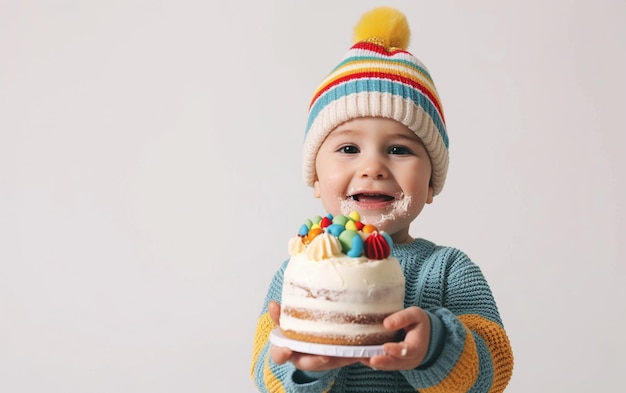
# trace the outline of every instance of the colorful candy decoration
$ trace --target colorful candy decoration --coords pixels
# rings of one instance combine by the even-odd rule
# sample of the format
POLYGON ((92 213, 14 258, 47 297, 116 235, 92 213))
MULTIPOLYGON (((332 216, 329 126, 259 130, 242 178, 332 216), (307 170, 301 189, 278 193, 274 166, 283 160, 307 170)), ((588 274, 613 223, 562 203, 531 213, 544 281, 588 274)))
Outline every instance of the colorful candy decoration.
POLYGON ((298 235, 302 237, 306 236, 308 233, 310 229, 310 225, 307 226, 307 224, 303 224, 300 228, 299 232, 298 230, 298 235))
POLYGON ((303 244, 307 245, 317 236, 323 233, 327 233, 337 238, 341 246, 343 252, 350 257, 358 257, 365 256, 370 259, 385 259, 390 255, 393 242, 389 234, 379 231, 375 225, 369 224, 365 225, 360 220, 360 216, 358 212, 354 211, 347 215, 340 215, 334 216, 330 214, 324 217, 318 216, 306 221, 299 229, 298 234, 303 244))
POLYGON ((364 225, 361 230, 365 233, 373 233, 378 230, 377 229, 374 225, 369 224, 365 225, 364 225))
POLYGON ((305 244, 309 244, 315 237, 322 233, 324 233, 324 230, 323 229, 319 227, 314 227, 316 228, 312 228, 303 239, 305 244))
POLYGON ((345 252, 347 256, 356 258, 362 256, 364 247, 364 243, 361 237, 357 235, 352 238, 350 249, 345 252))
POLYGON ((364 246, 364 250, 365 256, 371 259, 383 259, 387 258, 390 254, 390 247, 385 237, 381 235, 377 232, 373 232, 365 239, 364 246))
POLYGON ((326 228, 327 227, 333 223, 331 219, 328 217, 323 217, 320 223, 320 225, 322 228, 326 228))
POLYGON ((339 234, 338 238, 342 246, 342 249, 345 254, 348 251, 352 248, 353 241, 352 239, 356 237, 360 237, 357 230, 346 229, 339 234))

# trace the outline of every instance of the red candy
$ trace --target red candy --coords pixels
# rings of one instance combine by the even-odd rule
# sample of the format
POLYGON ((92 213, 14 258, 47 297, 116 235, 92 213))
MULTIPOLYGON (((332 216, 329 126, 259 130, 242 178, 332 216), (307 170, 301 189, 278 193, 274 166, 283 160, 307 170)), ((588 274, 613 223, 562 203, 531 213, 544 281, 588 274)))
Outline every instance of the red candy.
POLYGON ((385 238, 377 232, 373 232, 365 239, 364 244, 364 253, 367 258, 372 259, 383 259, 387 258, 390 254, 391 249, 385 238))
POLYGON ((332 220, 331 219, 327 217, 323 217, 320 223, 320 226, 323 228, 325 228, 332 224, 332 220))

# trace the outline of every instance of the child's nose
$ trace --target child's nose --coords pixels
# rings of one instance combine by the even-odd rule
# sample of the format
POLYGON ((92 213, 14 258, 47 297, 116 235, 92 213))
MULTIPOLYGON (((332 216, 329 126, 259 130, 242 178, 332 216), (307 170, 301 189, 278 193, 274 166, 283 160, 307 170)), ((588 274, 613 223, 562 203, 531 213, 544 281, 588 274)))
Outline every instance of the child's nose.
POLYGON ((388 169, 380 159, 374 158, 363 160, 360 172, 360 178, 384 179, 388 177, 389 173, 388 169))

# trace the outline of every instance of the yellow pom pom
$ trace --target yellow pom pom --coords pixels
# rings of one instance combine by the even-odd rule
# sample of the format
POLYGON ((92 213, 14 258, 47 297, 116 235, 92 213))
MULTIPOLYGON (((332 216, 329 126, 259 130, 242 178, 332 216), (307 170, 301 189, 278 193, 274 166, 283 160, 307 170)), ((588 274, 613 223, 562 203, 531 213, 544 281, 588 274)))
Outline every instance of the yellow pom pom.
POLYGON ((390 7, 378 7, 364 14, 354 29, 354 43, 365 41, 369 41, 377 43, 381 45, 387 49, 392 48, 407 49, 409 44, 410 34, 410 29, 406 17, 402 12, 390 7))

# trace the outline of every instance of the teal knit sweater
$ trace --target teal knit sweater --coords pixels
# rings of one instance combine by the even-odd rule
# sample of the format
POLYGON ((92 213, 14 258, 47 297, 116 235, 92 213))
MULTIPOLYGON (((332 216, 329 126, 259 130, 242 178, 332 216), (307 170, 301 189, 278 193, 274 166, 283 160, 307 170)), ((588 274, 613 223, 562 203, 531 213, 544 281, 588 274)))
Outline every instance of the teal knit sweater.
POLYGON ((431 321, 431 340, 425 361, 417 369, 406 371, 379 371, 357 364, 323 372, 309 373, 297 370, 291 362, 280 365, 274 364, 269 354, 269 333, 275 327, 268 314, 268 304, 270 300, 281 301, 283 274, 288 261, 283 263, 272 279, 257 326, 250 374, 260 392, 287 392, 310 393, 333 392, 385 393, 400 392, 502 392, 512 376, 513 362, 512 350, 491 291, 480 269, 464 253, 454 248, 438 246, 426 240, 417 239, 408 244, 394 244, 392 255, 399 260, 406 278, 405 307, 418 306, 427 311, 431 321))

